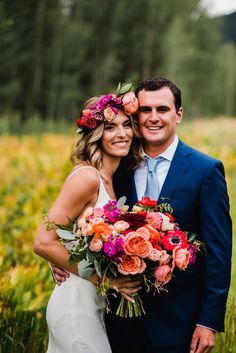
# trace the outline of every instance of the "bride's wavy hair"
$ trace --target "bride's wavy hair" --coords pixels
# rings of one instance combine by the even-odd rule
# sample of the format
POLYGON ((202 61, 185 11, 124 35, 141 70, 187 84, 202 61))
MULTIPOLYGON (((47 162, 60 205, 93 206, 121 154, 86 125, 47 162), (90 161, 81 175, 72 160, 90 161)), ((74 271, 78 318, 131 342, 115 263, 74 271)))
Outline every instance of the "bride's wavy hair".
MULTIPOLYGON (((104 130, 104 122, 95 128, 91 130, 85 130, 80 138, 77 142, 75 148, 72 153, 70 159, 73 165, 77 165, 82 161, 87 161, 94 167, 98 169, 102 167, 103 151, 102 144, 101 142, 104 130)), ((141 137, 137 123, 132 117, 128 116, 131 121, 131 126, 134 134, 130 150, 127 156, 122 157, 122 166, 126 169, 133 169, 143 160, 142 156, 142 152, 141 137)), ((97 103, 103 96, 91 98, 84 103, 83 109, 89 108, 92 105, 97 103)), ((124 112, 124 108, 120 107, 118 109, 124 112)))

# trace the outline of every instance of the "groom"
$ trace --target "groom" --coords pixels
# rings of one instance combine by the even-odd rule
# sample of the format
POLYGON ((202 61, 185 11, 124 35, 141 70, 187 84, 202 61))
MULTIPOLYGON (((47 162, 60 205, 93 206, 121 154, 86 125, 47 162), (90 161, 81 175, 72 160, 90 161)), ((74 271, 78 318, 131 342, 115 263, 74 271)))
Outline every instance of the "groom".
MULTIPOLYGON (((166 287, 167 291, 155 295, 144 293, 143 301, 147 313, 145 317, 136 319, 123 319, 110 314, 106 318, 107 330, 113 353, 123 352, 150 353, 205 353, 210 351, 214 345, 215 331, 224 331, 224 319, 227 296, 230 283, 231 251, 231 221, 229 213, 229 203, 224 174, 224 167, 220 161, 196 151, 179 140, 176 134, 177 125, 181 123, 183 112, 180 89, 169 80, 160 77, 156 77, 140 82, 136 90, 139 103, 138 123, 143 138, 144 162, 133 172, 121 172, 115 182, 117 198, 126 195, 127 203, 131 206, 145 194, 148 178, 148 159, 156 159, 158 155, 162 157, 155 168, 156 185, 149 188, 150 193, 160 190, 158 199, 164 198, 173 206, 175 220, 183 230, 196 233, 198 238, 206 245, 206 256, 200 256, 195 265, 183 271, 175 270, 174 277, 166 287)), ((146 196, 154 197, 146 192, 146 196)))

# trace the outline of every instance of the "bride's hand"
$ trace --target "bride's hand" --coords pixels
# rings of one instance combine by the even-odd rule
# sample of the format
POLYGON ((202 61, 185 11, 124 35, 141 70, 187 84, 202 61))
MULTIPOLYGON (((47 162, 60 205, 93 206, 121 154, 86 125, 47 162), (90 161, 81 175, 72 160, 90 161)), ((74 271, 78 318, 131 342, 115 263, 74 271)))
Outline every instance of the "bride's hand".
POLYGON ((124 298, 133 303, 136 301, 132 298, 132 295, 137 294, 142 287, 141 284, 141 280, 131 280, 128 276, 127 278, 125 277, 126 278, 109 279, 110 284, 110 288, 113 289, 121 294, 124 298))
POLYGON ((51 270, 53 278, 57 285, 59 285, 66 280, 70 276, 68 272, 58 267, 52 263, 49 263, 51 270))

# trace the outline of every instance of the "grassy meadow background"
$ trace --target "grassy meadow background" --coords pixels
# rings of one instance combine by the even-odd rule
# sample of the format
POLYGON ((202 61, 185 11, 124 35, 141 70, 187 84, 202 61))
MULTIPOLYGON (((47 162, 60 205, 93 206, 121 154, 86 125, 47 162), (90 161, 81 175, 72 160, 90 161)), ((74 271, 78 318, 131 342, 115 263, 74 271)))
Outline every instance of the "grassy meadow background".
MULTIPOLYGON (((64 134, 47 133, 39 134, 25 134, 18 136, 4 134, 0 138, 0 164, 1 168, 0 179, 0 303, 0 353, 27 353, 45 353, 47 344, 47 330, 45 320, 45 309, 47 301, 54 285, 49 271, 48 264, 32 253, 32 244, 37 228, 42 219, 42 215, 50 206, 71 167, 68 157, 77 137, 72 128, 67 127, 64 134)), ((236 119, 223 117, 216 119, 196 119, 190 122, 184 121, 179 128, 179 136, 190 145, 222 160, 225 166, 231 205, 231 213, 234 223, 236 218, 236 140, 235 136, 236 126, 236 119)), ((235 332, 236 328, 236 298, 235 294, 236 286, 236 264, 234 256, 233 262, 232 281, 226 319, 226 333, 217 335, 217 344, 214 350, 215 353, 223 353, 236 352, 235 332)))

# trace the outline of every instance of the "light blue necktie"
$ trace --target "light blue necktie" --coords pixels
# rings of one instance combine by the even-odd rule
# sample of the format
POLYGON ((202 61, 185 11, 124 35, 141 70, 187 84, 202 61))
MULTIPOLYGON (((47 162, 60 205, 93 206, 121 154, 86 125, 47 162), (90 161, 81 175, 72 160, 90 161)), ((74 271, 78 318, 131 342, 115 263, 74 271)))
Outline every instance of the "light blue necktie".
POLYGON ((156 171, 157 169, 158 164, 165 158, 161 157, 157 157, 156 159, 148 157, 146 159, 148 169, 147 174, 147 178, 146 187, 144 195, 145 196, 149 197, 152 200, 157 200, 159 196, 160 192, 160 187, 156 171))

